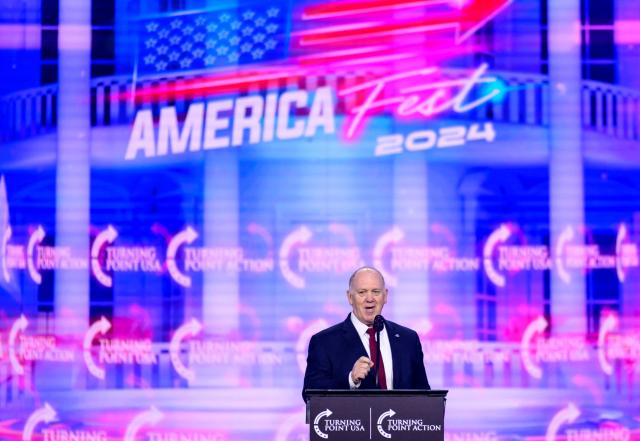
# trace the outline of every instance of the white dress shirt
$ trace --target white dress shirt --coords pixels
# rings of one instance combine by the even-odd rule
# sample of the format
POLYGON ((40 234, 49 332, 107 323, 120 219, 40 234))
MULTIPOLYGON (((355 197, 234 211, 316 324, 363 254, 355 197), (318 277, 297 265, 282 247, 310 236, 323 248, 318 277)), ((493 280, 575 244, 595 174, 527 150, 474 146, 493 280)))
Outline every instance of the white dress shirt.
MULTIPOLYGON (((386 325, 380 333, 380 350, 384 366, 387 389, 389 390, 393 389, 393 363, 390 344, 386 325)), ((372 358, 369 350, 369 335, 367 332, 368 326, 360 321, 352 312, 350 316, 352 322, 357 332, 370 359, 372 358)), ((351 378, 351 372, 348 373, 349 384, 352 390, 360 386, 361 382, 356 385, 351 378)), ((373 367, 377 370, 377 365, 373 367)))

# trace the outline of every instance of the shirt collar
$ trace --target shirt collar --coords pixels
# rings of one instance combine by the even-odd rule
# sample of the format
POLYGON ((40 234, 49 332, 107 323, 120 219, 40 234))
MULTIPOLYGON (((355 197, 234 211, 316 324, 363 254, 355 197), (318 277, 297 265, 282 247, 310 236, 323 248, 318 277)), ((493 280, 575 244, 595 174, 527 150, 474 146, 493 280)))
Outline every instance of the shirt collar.
POLYGON ((367 333, 368 326, 360 321, 353 313, 350 313, 351 322, 352 322, 357 331, 358 335, 363 335, 367 333))

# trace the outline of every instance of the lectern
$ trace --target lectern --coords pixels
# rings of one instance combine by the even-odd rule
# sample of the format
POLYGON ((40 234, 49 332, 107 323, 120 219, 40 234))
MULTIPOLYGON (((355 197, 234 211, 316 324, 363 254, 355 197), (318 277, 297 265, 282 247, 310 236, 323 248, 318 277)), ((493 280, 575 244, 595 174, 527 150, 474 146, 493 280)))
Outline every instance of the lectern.
POLYGON ((408 441, 444 441, 444 417, 446 396, 448 391, 444 390, 306 390, 307 414, 307 422, 310 426, 310 441, 373 441, 377 440, 408 441))

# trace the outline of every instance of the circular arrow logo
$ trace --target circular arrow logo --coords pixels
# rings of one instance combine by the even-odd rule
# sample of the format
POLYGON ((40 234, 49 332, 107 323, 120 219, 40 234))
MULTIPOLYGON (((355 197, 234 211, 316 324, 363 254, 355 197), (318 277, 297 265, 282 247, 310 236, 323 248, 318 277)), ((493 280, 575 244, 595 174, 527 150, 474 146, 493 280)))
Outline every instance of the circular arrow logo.
POLYGON ((11 275, 9 271, 7 260, 7 250, 8 242, 12 235, 12 230, 10 225, 7 225, 3 235, 0 250, 0 259, 2 259, 2 272, 5 282, 9 283, 11 279, 11 275))
POLYGON ((322 432, 319 426, 321 418, 326 417, 328 417, 332 415, 332 411, 328 409, 324 410, 326 411, 321 412, 315 417, 313 425, 314 425, 314 430, 317 435, 322 438, 327 439, 329 435, 323 432, 322 432))
POLYGON ((616 241, 616 270, 618 278, 620 282, 624 282, 626 277, 625 271, 622 262, 623 252, 622 254, 623 245, 627 235, 627 230, 625 224, 620 224, 617 234, 616 241))
POLYGON ((610 313, 602 322, 599 330, 597 352, 599 364, 603 372, 608 375, 613 375, 613 366, 606 357, 606 342, 608 334, 615 330, 618 325, 618 320, 616 316, 610 313))
POLYGON ((24 375, 24 368, 18 359, 16 352, 16 341, 18 334, 25 331, 28 325, 28 321, 24 315, 21 315, 20 318, 15 321, 10 329, 8 345, 9 359, 11 365, 14 371, 18 375, 24 375))
POLYGON ((542 377, 542 369, 537 363, 532 360, 531 355, 531 343, 534 337, 535 336, 544 332, 548 325, 548 323, 544 317, 540 316, 528 325, 523 334, 521 342, 521 358, 526 371, 534 378, 539 379, 542 377))
POLYGON ((124 441, 135 441, 137 433, 142 427, 146 425, 150 425, 154 426, 161 421, 164 416, 165 415, 154 406, 150 406, 149 410, 140 413, 134 417, 128 425, 124 437, 124 441))
POLYGON ((289 257, 293 248, 298 245, 306 243, 312 238, 313 234, 309 228, 305 226, 301 226, 289 234, 283 241, 279 251, 279 257, 280 269, 283 276, 293 287, 301 289, 305 287, 306 283, 305 279, 291 269, 289 262, 289 257))
POLYGON ((640 260, 638 248, 638 245, 629 241, 630 237, 627 228, 625 224, 620 224, 617 235, 616 242, 616 273, 620 282, 624 282, 627 276, 628 268, 640 266, 640 260))
POLYGON ((388 417, 393 417, 396 413, 394 410, 390 409, 389 410, 385 412, 380 415, 377 421, 377 428, 380 434, 384 437, 389 439, 393 436, 390 433, 386 432, 383 428, 383 420, 388 417))
POLYGON ((93 376, 104 381, 105 377, 105 370, 94 362, 92 355, 92 349, 93 341, 98 334, 104 335, 111 327, 111 323, 103 316, 100 320, 92 324, 86 332, 83 342, 83 355, 86 367, 93 376))
POLYGON ((545 438, 545 441, 555 441, 557 433, 562 425, 566 424, 570 424, 574 422, 580 415, 580 411, 573 403, 569 403, 566 407, 557 412, 553 417, 548 426, 545 438))
POLYGON ((505 276, 498 272, 494 267, 493 260, 494 251, 498 244, 503 243, 509 239, 511 233, 507 225, 501 224, 499 228, 492 232, 487 239, 483 248, 483 262, 486 275, 496 286, 503 287, 506 285, 506 280, 505 276))
POLYGON ((170 241, 167 247, 166 257, 167 261, 167 269, 171 277, 175 282, 184 287, 190 287, 192 283, 192 279, 181 271, 177 266, 176 257, 179 248, 185 244, 191 244, 197 239, 198 235, 196 231, 190 226, 174 236, 170 241))
POLYGON ((567 226, 562 232, 559 236, 556 245, 556 268, 558 275, 561 280, 567 284, 571 282, 571 276, 565 267, 563 254, 566 244, 572 241, 575 235, 574 230, 572 226, 567 226))
POLYGON ((169 349, 171 362, 174 368, 179 375, 187 380, 192 383, 195 379, 195 372, 185 366, 180 358, 181 344, 183 339, 187 337, 195 337, 202 331, 202 325, 195 319, 192 320, 184 324, 177 329, 176 330, 171 340, 169 349))
POLYGON ((387 248, 396 244, 403 240, 405 236, 404 232, 400 227, 394 226, 392 229, 382 234, 375 243, 373 253, 374 266, 383 274, 386 284, 392 287, 397 286, 398 282, 397 277, 391 273, 388 269, 385 268, 383 258, 387 248))
POLYGON ((34 261, 36 256, 35 249, 42 241, 46 234, 43 228, 39 225, 37 229, 30 235, 27 247, 27 267, 29 274, 33 281, 37 284, 41 284, 42 280, 41 274, 40 274, 34 261))
POLYGON ((94 276, 100 283, 106 287, 112 287, 112 278, 102 270, 99 258, 102 249, 105 244, 112 244, 119 235, 113 226, 109 225, 106 230, 103 231, 98 234, 95 239, 91 249, 91 269, 94 276))
POLYGON ((45 402, 43 407, 35 411, 31 414, 27 420, 23 429, 22 438, 23 441, 31 441, 34 431, 37 425, 41 423, 50 423, 54 421, 57 417, 55 409, 45 402))

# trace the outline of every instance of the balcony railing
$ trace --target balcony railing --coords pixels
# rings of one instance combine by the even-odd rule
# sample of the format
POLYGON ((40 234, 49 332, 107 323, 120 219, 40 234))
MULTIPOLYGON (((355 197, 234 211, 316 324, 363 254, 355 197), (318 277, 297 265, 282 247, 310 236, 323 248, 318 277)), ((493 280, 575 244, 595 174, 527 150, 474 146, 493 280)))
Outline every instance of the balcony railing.
MULTIPOLYGON (((170 104, 183 111, 189 103, 186 99, 171 96, 171 89, 187 79, 191 81, 202 75, 197 73, 193 75, 146 77, 135 84, 135 91, 131 77, 120 76, 95 78, 91 84, 91 125, 99 127, 131 123, 136 109, 143 107, 156 108, 170 104), (166 87, 169 92, 163 98, 143 100, 136 93, 155 86, 166 87)), ((604 83, 585 81, 582 85, 582 125, 585 130, 598 132, 616 138, 640 142, 640 92, 604 83)), ((507 93, 502 101, 479 107, 461 117, 470 119, 546 127, 549 121, 549 84, 546 76, 506 72, 491 72, 504 82, 507 93)), ((11 94, 0 99, 0 142, 18 140, 53 132, 57 124, 57 104, 58 86, 52 85, 11 94)), ((312 90, 320 85, 331 85, 337 88, 347 87, 366 79, 369 75, 333 74, 334 75, 308 76, 301 80, 294 79, 271 83, 268 87, 280 89, 301 88, 312 90)), ((355 101, 352 97, 350 101, 341 100, 336 107, 339 114, 349 110, 355 101)), ((456 76, 457 72, 451 71, 447 75, 456 76)), ((259 89, 250 89, 244 92, 255 92, 259 89)))
POLYGON ((58 89, 57 85, 51 85, 18 92, 0 98, 0 141, 6 141, 27 138, 53 132, 57 124, 57 105, 58 89))

